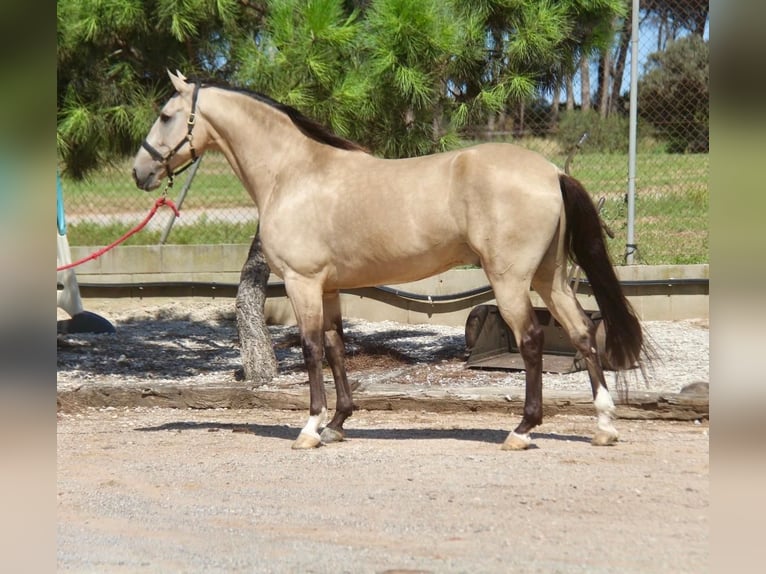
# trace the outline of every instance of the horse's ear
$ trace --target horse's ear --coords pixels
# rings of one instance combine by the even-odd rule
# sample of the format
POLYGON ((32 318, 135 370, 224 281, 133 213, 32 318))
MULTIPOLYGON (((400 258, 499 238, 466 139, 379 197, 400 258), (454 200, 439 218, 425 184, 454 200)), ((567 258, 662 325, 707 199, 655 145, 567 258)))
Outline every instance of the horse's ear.
POLYGON ((190 92, 191 86, 186 82, 186 78, 179 72, 177 72, 177 76, 168 70, 168 74, 171 81, 178 93, 183 94, 190 92))

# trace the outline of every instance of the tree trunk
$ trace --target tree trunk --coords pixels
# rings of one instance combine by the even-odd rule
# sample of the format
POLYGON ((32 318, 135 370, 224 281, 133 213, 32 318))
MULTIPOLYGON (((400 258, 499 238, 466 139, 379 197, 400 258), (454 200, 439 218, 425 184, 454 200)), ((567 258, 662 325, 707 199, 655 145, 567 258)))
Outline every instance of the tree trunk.
POLYGON ((601 52, 599 62, 599 72, 598 103, 599 114, 601 118, 606 118, 610 110, 610 93, 611 79, 610 75, 612 66, 611 57, 611 48, 607 48, 601 52))
POLYGON ((250 248, 247 260, 242 269, 236 300, 236 316, 243 369, 238 374, 238 379, 264 384, 272 380, 277 374, 277 362, 269 332, 266 324, 264 311, 266 296, 266 287, 270 273, 270 269, 263 254, 259 233, 256 234, 250 248))
POLYGON ((573 111, 575 107, 574 98, 574 94, 573 75, 567 75, 566 80, 566 111, 573 111))
POLYGON ((617 54, 613 64, 611 98, 611 104, 612 110, 616 110, 621 94, 620 92, 625 71, 628 52, 629 52, 632 30, 632 14, 629 13, 626 17, 623 24, 618 45, 617 54))
POLYGON ((591 109, 590 78, 590 62, 588 57, 584 54, 582 57, 580 65, 581 81, 581 107, 582 111, 587 111, 591 109))
POLYGON ((553 131, 557 130, 560 112, 560 102, 561 82, 557 81, 554 88, 552 101, 551 112, 551 122, 550 129, 553 131))

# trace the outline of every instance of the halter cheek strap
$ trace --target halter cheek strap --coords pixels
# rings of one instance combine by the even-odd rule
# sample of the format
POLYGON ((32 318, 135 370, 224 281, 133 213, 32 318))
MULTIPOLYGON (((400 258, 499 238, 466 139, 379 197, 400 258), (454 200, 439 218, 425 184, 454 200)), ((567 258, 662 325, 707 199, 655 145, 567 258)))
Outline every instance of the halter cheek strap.
POLYGON ((168 178, 168 187, 172 186, 174 176, 179 174, 191 166, 197 159, 196 151, 193 145, 192 133, 196 120, 196 110, 199 87, 199 83, 195 83, 193 89, 191 109, 187 121, 187 132, 185 137, 164 156, 145 139, 143 141, 141 145, 150 155, 154 160, 162 163, 168 178), (171 170, 169 164, 170 159, 188 142, 191 153, 191 159, 176 170, 171 170))

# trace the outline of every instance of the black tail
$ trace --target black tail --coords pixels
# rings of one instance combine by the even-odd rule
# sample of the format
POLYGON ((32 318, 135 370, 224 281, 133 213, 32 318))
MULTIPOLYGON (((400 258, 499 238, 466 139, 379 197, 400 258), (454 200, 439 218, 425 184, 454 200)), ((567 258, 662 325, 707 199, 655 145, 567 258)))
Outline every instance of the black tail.
POLYGON ((642 328, 630 304, 625 297, 609 257, 599 216, 591 198, 580 182, 568 175, 562 173, 559 178, 566 214, 565 244, 569 255, 585 272, 595 297, 603 319, 606 335, 606 354, 611 368, 617 370, 630 368, 638 364, 642 349, 644 345, 642 328))

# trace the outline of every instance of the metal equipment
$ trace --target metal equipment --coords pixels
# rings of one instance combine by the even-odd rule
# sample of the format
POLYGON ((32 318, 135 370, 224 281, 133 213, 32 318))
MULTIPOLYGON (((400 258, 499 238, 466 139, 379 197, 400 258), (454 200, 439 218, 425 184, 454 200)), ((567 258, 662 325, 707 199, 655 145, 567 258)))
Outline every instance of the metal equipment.
MULTIPOLYGON (((500 315, 497 306, 489 304, 476 306, 468 316, 465 329, 466 346, 468 351, 467 366, 474 368, 509 370, 524 370, 524 364, 513 334, 500 315)), ((543 364, 543 372, 565 373, 574 372, 584 368, 579 356, 560 324, 554 320, 546 308, 535 308, 535 313, 544 333, 543 364)), ((599 353, 603 353, 604 343, 604 332, 598 311, 586 312, 597 326, 596 336, 599 353)))

